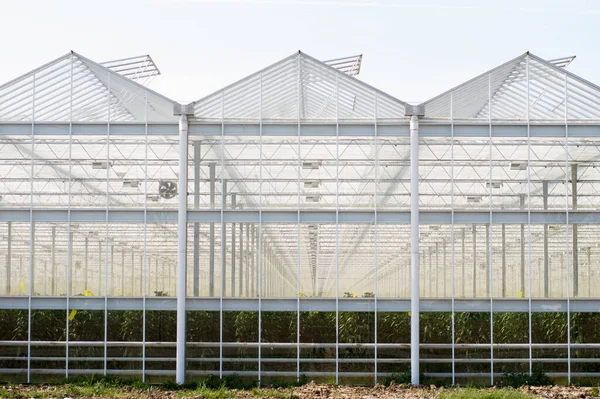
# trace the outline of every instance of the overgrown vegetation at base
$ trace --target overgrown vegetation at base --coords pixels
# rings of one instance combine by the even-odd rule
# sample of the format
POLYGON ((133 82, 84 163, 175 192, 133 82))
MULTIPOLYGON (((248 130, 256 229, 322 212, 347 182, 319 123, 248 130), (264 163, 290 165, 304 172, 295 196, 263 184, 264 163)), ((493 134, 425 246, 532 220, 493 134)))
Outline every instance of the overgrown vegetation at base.
POLYGON ((421 398, 442 399, 473 399, 477 398, 498 399, 520 399, 561 397, 566 399, 575 398, 581 399, 598 397, 598 388, 562 387, 529 387, 517 389, 511 388, 438 388, 434 386, 414 386, 391 383, 387 388, 381 385, 373 387, 358 387, 340 386, 310 383, 295 387, 234 389, 225 386, 209 387, 215 381, 208 381, 186 386, 152 385, 108 378, 96 379, 90 378, 63 385, 34 385, 0 386, 0 398, 19 399, 71 398, 150 399, 302 399, 338 399, 342 398, 365 399, 421 398))
MULTIPOLYGON (((147 311, 145 317, 142 311, 89 311, 79 310, 68 314, 63 310, 33 310, 31 314, 31 337, 32 369, 65 369, 65 345, 40 346, 35 341, 65 342, 68 334, 69 342, 118 342, 118 346, 109 346, 107 367, 109 376, 111 370, 130 370, 141 379, 143 349, 134 343, 142 342, 144 327, 146 341, 160 344, 145 347, 146 370, 174 370, 175 347, 162 344, 176 342, 176 311, 147 311), (103 326, 107 322, 107 337, 103 326)), ((343 312, 339 314, 339 329, 337 339, 341 344, 358 344, 339 348, 340 373, 364 373, 365 379, 341 380, 342 384, 368 384, 373 382, 374 366, 372 361, 353 361, 353 359, 373 359, 373 348, 359 344, 377 342, 381 344, 407 344, 410 340, 410 316, 403 312, 379 312, 376 319, 373 312, 343 312)), ((523 362, 496 362, 493 371, 505 374, 501 383, 506 386, 516 386, 526 383, 535 383, 543 373, 559 372, 566 373, 567 349, 562 347, 534 348, 533 357, 540 360, 534 369, 540 373, 529 376, 529 349, 494 348, 494 359, 523 359, 523 362), (553 359, 545 364, 543 358, 553 359)), ((188 346, 188 369, 199 374, 219 370, 219 362, 205 359, 219 359, 219 345, 205 345, 220 342, 220 311, 187 311, 187 342, 204 344, 188 346)), ((262 363, 262 371, 296 371, 296 350, 298 314, 294 312, 261 312, 261 339, 263 343, 290 343, 290 348, 263 346, 261 354, 263 359, 273 358, 290 359, 289 363, 262 363)), ((336 341, 335 312, 299 312, 301 343, 331 344, 327 347, 315 346, 301 349, 301 359, 334 359, 336 355, 333 345, 336 341)), ((493 344, 526 344, 530 341, 528 313, 493 313, 493 344)), ((566 313, 532 313, 531 341, 535 344, 566 344, 569 324, 566 313)), ((487 344, 491 342, 489 313, 466 312, 455 314, 454 341, 458 344, 487 344)), ((258 312, 223 311, 222 342, 252 343, 258 341, 258 312)), ((426 344, 450 344, 452 340, 452 319, 450 313, 425 313, 421 314, 421 343, 426 344)), ((600 313, 570 313, 570 343, 600 343, 600 313)), ((405 377, 410 370, 408 347, 378 348, 378 372, 392 374, 399 383, 407 382, 405 377), (386 362, 387 357, 404 361, 386 362)), ((24 310, 0 310, 0 341, 28 341, 28 312, 24 310)), ((473 359, 473 362, 456 362, 456 373, 487 375, 490 371, 489 361, 480 360, 490 358, 490 347, 466 348, 456 345, 455 359, 473 359)), ((104 351, 103 345, 69 345, 69 368, 102 371, 104 351)), ((224 347, 223 357, 231 359, 226 363, 229 371, 254 373, 258 371, 257 362, 246 359, 259 357, 256 348, 243 346, 238 348, 224 347)), ((28 346, 24 344, 0 346, 0 369, 26 369, 28 346)), ((420 350, 423 358, 447 358, 447 362, 422 362, 421 369, 426 374, 451 372, 450 349, 424 349, 420 350)), ((589 349, 571 349, 571 359, 598 357, 598 361, 571 362, 572 373, 600 373, 600 353, 589 349)), ((303 361, 301 373, 333 373, 331 362, 303 361)), ((251 387, 254 381, 237 377, 240 385, 251 387)), ((50 377, 41 374, 33 381, 46 383, 50 377)), ((0 375, 0 381, 20 381, 12 376, 0 375)), ((267 382, 284 385, 294 379, 267 382)), ((152 382, 163 382, 159 378, 147 373, 152 382)), ((445 381, 423 380, 440 386, 445 381)))
POLYGON ((517 372, 505 373, 503 377, 499 382, 498 386, 505 387, 513 387, 515 388, 525 386, 542 386, 553 385, 553 381, 543 372, 542 367, 538 364, 533 369, 531 374, 523 372, 517 372))

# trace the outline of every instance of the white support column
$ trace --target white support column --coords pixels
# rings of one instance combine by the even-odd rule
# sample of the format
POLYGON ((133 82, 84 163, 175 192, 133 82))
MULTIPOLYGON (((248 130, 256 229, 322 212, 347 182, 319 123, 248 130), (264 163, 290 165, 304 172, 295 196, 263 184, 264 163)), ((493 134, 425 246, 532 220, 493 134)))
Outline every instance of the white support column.
MULTIPOLYGON (((234 297, 236 296, 236 223, 232 223, 231 232, 231 296, 234 297)), ((231 193, 231 208, 235 210, 236 208, 236 193, 231 193)))
POLYGON ((411 176, 411 384, 420 384, 419 373, 420 368, 419 339, 420 327, 419 323, 420 319, 420 294, 419 277, 420 273, 419 254, 419 122, 417 114, 412 114, 410 121, 410 144, 411 158, 410 162, 411 176))
POLYGON ((51 247, 51 287, 50 292, 52 296, 56 295, 56 277, 57 272, 56 267, 56 226, 53 225, 51 231, 52 238, 51 247))
MULTIPOLYGON (((215 226, 212 221, 209 226, 209 296, 212 297, 214 296, 214 288, 215 280, 214 282, 215 268, 215 253, 214 255, 215 247, 215 226)), ((215 205, 215 191, 216 169, 216 163, 209 163, 209 175, 210 183, 209 181, 210 193, 210 209, 214 209, 215 205)))
POLYGON ((244 246, 244 223, 239 223, 239 261, 238 284, 238 297, 242 297, 244 293, 243 289, 244 277, 243 279, 244 268, 243 270, 244 264, 244 254, 243 250, 244 246))
MULTIPOLYGON (((193 262, 193 296, 199 296, 199 259, 200 253, 199 249, 200 229, 199 223, 194 223, 193 262)), ((200 141, 196 141, 194 144, 194 209, 199 209, 200 174, 200 168, 201 148, 200 141)))
POLYGON ((89 248, 88 237, 86 236, 84 240, 84 290, 88 290, 88 280, 89 260, 89 248))
POLYGON ((178 243, 177 276, 177 320, 176 363, 176 383, 181 384, 185 383, 186 365, 186 307, 185 303, 186 299, 187 245, 187 187, 188 139, 188 120, 186 111, 183 106, 180 112, 175 112, 180 114, 179 127, 179 186, 178 209, 178 243))
POLYGON ((507 282, 506 249, 506 237, 505 224, 501 224, 501 243, 502 241, 501 259, 502 263, 501 264, 502 270, 501 275, 502 293, 502 297, 505 298, 507 294, 507 282))
POLYGON ((120 275, 121 279, 121 285, 120 296, 125 296, 125 248, 122 248, 121 255, 121 271, 120 275))

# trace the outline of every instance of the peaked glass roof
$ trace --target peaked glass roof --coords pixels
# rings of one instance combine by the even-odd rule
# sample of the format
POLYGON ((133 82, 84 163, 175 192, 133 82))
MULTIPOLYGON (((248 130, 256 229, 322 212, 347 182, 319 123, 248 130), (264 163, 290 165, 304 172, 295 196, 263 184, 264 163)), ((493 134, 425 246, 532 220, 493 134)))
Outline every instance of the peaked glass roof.
POLYGON ((195 117, 200 120, 283 120, 293 121, 302 120, 335 120, 337 116, 341 120, 350 120, 397 119, 404 118, 404 107, 405 103, 358 80, 339 70, 303 53, 299 52, 204 98, 195 103, 195 117))
POLYGON ((542 121, 587 120, 600 120, 600 87, 588 82, 553 63, 542 59, 530 53, 526 53, 454 88, 424 103, 426 118, 492 120, 542 121))
POLYGON ((161 121, 174 121, 178 119, 173 114, 173 101, 148 89, 144 86, 76 53, 72 52, 46 64, 20 77, 0 86, 0 121, 26 121, 57 122, 62 121, 85 122, 120 121, 161 121))

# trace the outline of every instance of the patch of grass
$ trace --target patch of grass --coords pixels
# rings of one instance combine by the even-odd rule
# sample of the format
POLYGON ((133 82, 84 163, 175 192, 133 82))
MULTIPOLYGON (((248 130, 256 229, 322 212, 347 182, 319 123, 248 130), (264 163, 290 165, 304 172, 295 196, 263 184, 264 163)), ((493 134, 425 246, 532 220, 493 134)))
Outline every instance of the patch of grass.
POLYGON ((525 393, 508 389, 491 389, 487 390, 467 388, 461 388, 459 389, 448 389, 450 390, 441 389, 437 398, 442 399, 533 399, 534 397, 525 393))
POLYGON ((257 398, 274 399, 296 399, 299 397, 294 394, 292 388, 282 389, 283 388, 278 389, 268 388, 254 388, 251 390, 252 396, 257 398))
POLYGON ((235 392, 223 386, 219 388, 208 388, 204 386, 199 386, 195 389, 191 390, 183 390, 178 392, 178 397, 182 398, 193 397, 201 397, 205 399, 231 399, 236 396, 235 392))
POLYGON ((150 385, 138 379, 124 379, 115 377, 107 376, 98 377, 94 376, 87 377, 83 377, 72 380, 65 383, 71 386, 89 387, 106 388, 116 388, 129 387, 133 389, 149 389, 150 385))

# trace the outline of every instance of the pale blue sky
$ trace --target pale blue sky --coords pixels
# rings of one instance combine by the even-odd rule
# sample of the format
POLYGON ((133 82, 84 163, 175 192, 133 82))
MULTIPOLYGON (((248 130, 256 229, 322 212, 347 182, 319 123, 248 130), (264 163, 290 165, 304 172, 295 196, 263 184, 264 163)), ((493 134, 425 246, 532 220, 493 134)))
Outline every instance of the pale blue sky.
POLYGON ((600 85, 600 1, 508 0, 489 1, 459 0, 220 0, 192 0, 14 1, 2 0, 0 31, 3 58, 0 64, 0 82, 5 82, 73 49, 96 62, 150 53, 163 73, 149 87, 182 102, 195 100, 299 50, 320 59, 327 59, 363 53, 364 61, 360 79, 405 101, 420 102, 493 67, 527 51, 548 59, 572 55, 578 55, 569 70, 600 85))

